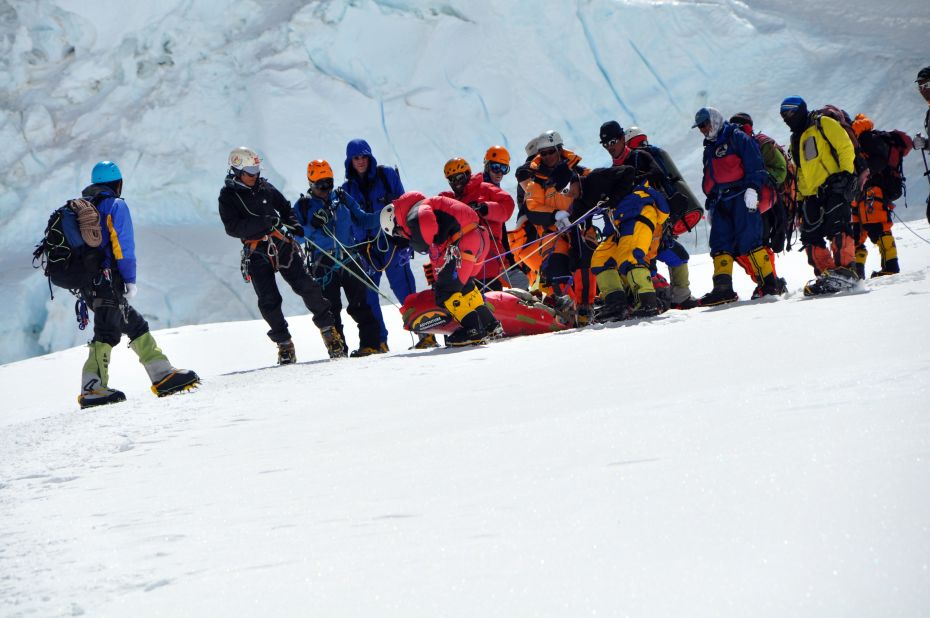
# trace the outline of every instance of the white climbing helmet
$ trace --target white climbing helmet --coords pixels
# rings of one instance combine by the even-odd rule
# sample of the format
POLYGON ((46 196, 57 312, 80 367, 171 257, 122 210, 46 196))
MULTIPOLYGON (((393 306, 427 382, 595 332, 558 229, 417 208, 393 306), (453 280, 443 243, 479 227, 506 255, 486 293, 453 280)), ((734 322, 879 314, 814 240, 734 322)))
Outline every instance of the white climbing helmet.
POLYGON ((258 174, 260 170, 261 162, 259 155, 253 150, 247 147, 241 146, 231 151, 229 155, 228 161, 230 168, 238 172, 244 171, 250 174, 258 174))

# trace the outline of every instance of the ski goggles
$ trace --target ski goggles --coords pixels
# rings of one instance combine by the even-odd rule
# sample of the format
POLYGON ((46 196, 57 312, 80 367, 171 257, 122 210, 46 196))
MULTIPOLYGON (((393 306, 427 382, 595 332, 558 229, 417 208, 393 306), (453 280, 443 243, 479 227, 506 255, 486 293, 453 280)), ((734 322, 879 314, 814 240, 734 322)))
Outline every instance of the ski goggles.
POLYGON ((498 174, 506 175, 510 169, 509 165, 499 163, 495 162, 490 162, 488 166, 489 171, 498 174))
POLYGON ((245 166, 239 170, 244 174, 249 176, 253 176, 253 177, 258 175, 260 171, 260 166, 245 166))
POLYGON ((330 178, 324 178, 314 183, 314 188, 318 189, 322 191, 329 191, 333 189, 334 185, 334 180, 330 178))
POLYGON ((467 173, 462 172, 449 176, 447 179, 449 183, 452 187, 464 185, 469 181, 470 177, 467 173))

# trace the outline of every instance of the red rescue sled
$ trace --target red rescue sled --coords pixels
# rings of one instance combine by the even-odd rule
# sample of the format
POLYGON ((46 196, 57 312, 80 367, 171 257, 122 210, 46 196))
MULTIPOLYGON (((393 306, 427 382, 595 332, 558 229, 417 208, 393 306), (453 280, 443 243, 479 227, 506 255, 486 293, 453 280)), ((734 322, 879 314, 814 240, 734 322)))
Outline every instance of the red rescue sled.
MULTIPOLYGON (((564 315, 543 304, 534 296, 524 289, 508 289, 501 292, 491 291, 483 294, 485 301, 495 316, 501 323, 506 336, 531 335, 564 330, 575 326, 572 316, 564 315)), ((429 289, 407 296, 401 308, 404 328, 419 334, 449 335, 460 326, 445 308, 437 306, 433 291, 429 289)))

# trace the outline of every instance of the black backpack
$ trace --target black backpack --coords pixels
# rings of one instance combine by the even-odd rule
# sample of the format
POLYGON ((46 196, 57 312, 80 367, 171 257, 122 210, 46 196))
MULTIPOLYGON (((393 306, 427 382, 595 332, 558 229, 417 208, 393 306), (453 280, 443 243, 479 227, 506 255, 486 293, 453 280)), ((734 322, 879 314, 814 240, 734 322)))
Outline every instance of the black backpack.
POLYGON ((91 285, 101 266, 105 253, 101 247, 102 241, 99 213, 92 202, 82 199, 75 199, 56 209, 50 215, 44 236, 33 253, 33 267, 42 268, 49 281, 51 293, 51 284, 74 292, 91 285))

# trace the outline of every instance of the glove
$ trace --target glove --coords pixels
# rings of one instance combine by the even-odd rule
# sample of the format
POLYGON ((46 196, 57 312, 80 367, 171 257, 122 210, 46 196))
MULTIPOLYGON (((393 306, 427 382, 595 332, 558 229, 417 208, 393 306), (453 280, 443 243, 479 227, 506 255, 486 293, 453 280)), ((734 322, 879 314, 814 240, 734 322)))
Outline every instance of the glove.
POLYGON ((483 202, 473 202, 468 203, 470 207, 481 216, 486 216, 488 212, 488 205, 483 202))
POLYGON ((924 137, 918 133, 914 136, 912 140, 914 148, 920 150, 927 149, 928 142, 927 138, 924 137))
POLYGON ((124 283, 124 293, 123 295, 127 300, 135 297, 137 293, 137 287, 135 283, 124 283))
POLYGON ((573 173, 572 171, 564 161, 562 161, 556 165, 550 177, 556 187, 561 189, 567 185, 572 181, 573 173))
POLYGON ((310 223, 313 227, 318 229, 322 228, 330 221, 331 217, 329 212, 326 208, 321 208, 315 212, 311 219, 310 223))
POLYGON ((756 212, 758 208, 758 202, 759 198, 757 190, 753 188, 747 188, 744 195, 744 199, 746 207, 749 212, 756 212))
POLYGON ((858 177, 849 172, 841 171, 828 177, 823 186, 828 187, 830 191, 838 195, 842 195, 846 201, 853 201, 858 195, 859 182, 858 177))
POLYGON ((276 215, 265 215, 263 218, 266 225, 270 228, 277 228, 280 224, 280 218, 276 215))
POLYGON ((568 211, 560 210, 555 213, 555 225, 557 230, 561 231, 569 227, 570 223, 570 215, 568 211))
POLYGON ((305 231, 302 225, 298 224, 294 224, 292 225, 288 225, 287 227, 295 237, 305 237, 305 231))

